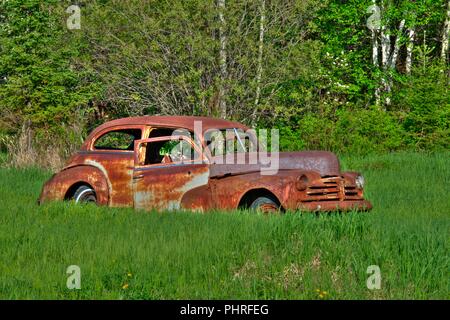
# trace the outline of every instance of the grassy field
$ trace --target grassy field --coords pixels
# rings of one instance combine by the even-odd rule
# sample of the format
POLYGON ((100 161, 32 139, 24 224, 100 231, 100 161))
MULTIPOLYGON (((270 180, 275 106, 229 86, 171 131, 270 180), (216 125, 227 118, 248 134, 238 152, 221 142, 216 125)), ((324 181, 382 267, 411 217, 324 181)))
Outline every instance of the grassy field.
POLYGON ((190 213, 152 213, 136 212, 130 209, 111 209, 92 206, 78 206, 68 203, 55 203, 39 207, 36 202, 42 184, 50 174, 36 169, 0 169, 0 299, 217 299, 411 299, 449 299, 450 153, 425 155, 408 153, 358 158, 344 158, 342 162, 346 169, 360 170, 366 176, 367 196, 375 207, 371 213, 326 214, 288 213, 284 215, 264 216, 246 212, 198 214, 190 213), (382 279, 380 290, 368 290, 366 286, 367 268, 371 265, 379 265, 382 279), (81 290, 69 290, 66 286, 68 265, 78 265, 81 269, 81 290))

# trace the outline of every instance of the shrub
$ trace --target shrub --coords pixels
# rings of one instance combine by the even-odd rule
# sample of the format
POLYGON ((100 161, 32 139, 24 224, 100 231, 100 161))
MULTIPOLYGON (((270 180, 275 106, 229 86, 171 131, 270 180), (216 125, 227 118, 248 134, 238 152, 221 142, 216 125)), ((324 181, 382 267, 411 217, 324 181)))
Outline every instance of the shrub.
POLYGON ((409 148, 422 150, 435 149, 450 149, 450 92, 448 88, 448 77, 446 74, 446 66, 438 63, 427 66, 424 70, 421 66, 415 70, 414 74, 407 78, 398 85, 398 91, 395 102, 403 119, 402 125, 407 134, 406 135, 405 143, 409 148))
POLYGON ((335 118, 325 117, 321 117, 312 113, 308 113, 298 121, 298 125, 294 128, 288 127, 283 127, 280 131, 280 147, 284 150, 317 149, 329 150, 341 153, 350 153, 363 154, 383 152, 397 150, 402 147, 402 140, 404 133, 396 118, 392 113, 385 112, 375 107, 365 110, 343 110, 337 111, 335 118))

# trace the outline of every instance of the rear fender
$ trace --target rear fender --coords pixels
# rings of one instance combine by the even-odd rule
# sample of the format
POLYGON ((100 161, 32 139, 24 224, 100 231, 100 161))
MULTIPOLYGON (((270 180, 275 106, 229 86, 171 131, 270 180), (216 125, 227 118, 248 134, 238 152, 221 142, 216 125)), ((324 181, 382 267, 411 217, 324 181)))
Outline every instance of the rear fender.
POLYGON ((105 176, 100 169, 87 165, 80 165, 82 166, 71 167, 63 170, 56 174, 44 184, 41 194, 39 198, 39 203, 57 200, 65 200, 68 192, 71 188, 73 186, 77 184, 85 184, 91 186, 95 191, 97 198, 97 203, 100 205, 109 205, 109 196, 111 189, 105 176))

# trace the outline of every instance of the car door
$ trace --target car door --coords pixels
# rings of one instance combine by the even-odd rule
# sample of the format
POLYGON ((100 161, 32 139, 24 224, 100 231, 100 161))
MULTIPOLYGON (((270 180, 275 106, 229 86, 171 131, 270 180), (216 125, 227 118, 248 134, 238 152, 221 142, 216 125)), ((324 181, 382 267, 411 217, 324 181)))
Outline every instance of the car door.
POLYGON ((117 207, 129 207, 133 205, 132 186, 132 177, 134 166, 134 141, 142 139, 145 135, 145 126, 125 125, 124 126, 110 127, 100 132, 93 138, 88 150, 83 152, 83 160, 86 165, 93 166, 101 170, 110 184, 110 206, 117 207))
POLYGON ((170 210, 187 209, 182 207, 182 198, 189 191, 196 188, 207 185, 209 180, 209 166, 207 160, 203 155, 200 148, 196 145, 187 136, 167 136, 141 140, 135 142, 135 165, 133 176, 134 207, 137 209, 143 209, 148 210, 155 209, 160 211, 165 210, 170 210))

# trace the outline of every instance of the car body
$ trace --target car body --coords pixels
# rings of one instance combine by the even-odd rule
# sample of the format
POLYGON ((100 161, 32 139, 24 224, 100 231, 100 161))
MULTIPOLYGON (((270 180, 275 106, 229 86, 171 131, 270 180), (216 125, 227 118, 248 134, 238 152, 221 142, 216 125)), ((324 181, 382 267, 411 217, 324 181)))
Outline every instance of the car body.
POLYGON ((55 200, 93 201, 100 205, 115 207, 131 207, 148 210, 185 210, 206 211, 214 209, 227 210, 250 208, 269 212, 281 210, 328 211, 369 210, 372 206, 363 196, 363 177, 357 172, 341 172, 338 159, 334 153, 323 151, 264 153, 277 159, 276 171, 263 172, 267 165, 260 160, 261 150, 245 150, 246 146, 258 144, 258 139, 251 129, 240 123, 205 117, 173 116, 140 116, 109 121, 95 129, 87 138, 78 152, 69 159, 65 167, 44 184, 38 203, 55 200), (223 152, 224 145, 231 145, 232 151, 223 152), (235 144, 239 143, 243 150, 235 150, 235 144))

